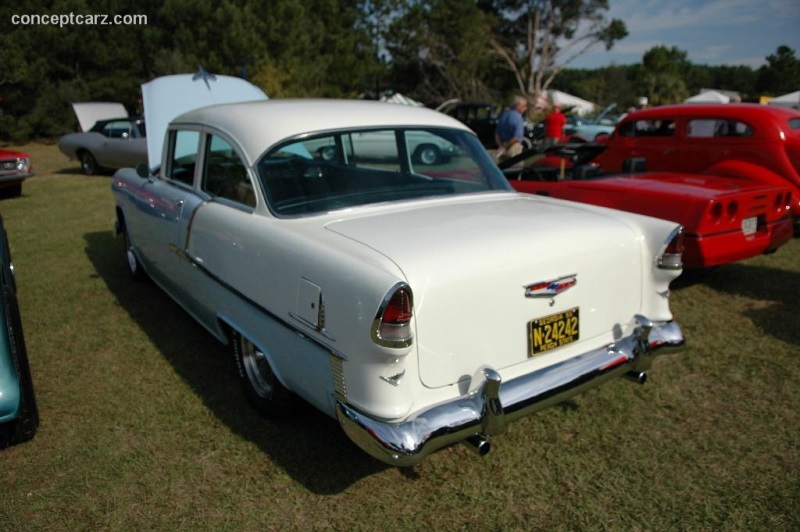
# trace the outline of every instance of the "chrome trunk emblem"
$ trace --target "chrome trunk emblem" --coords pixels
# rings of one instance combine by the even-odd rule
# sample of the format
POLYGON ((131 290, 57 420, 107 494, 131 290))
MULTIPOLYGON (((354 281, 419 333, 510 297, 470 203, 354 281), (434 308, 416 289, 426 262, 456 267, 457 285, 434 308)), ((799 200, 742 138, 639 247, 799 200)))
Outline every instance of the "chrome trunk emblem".
POLYGON ((571 288, 577 284, 577 274, 571 274, 550 280, 538 282, 525 286, 525 297, 532 298, 551 298, 571 288))

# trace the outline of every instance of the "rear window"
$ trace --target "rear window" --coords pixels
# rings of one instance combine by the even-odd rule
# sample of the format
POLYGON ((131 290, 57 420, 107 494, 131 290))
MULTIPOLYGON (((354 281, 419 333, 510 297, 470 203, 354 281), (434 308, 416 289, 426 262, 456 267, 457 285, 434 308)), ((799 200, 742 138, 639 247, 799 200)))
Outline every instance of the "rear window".
POLYGON ((283 144, 267 153, 257 164, 258 176, 271 209, 275 214, 286 216, 311 214, 375 203, 410 200, 434 196, 469 194, 495 190, 509 190, 508 183, 474 135, 460 130, 405 129, 347 130, 306 137, 283 144))
POLYGON ((729 137, 751 137, 754 131, 752 127, 746 123, 738 120, 707 118, 689 120, 687 127, 687 137, 694 138, 729 137))

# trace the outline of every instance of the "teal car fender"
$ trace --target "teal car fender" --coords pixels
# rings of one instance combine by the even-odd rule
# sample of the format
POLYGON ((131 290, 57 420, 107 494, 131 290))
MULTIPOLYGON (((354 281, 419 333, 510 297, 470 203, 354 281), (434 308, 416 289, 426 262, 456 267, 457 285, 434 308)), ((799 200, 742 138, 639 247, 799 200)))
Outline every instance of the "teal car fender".
POLYGON ((2 300, 0 306, 0 448, 32 439, 38 427, 39 418, 18 304, 16 297, 16 287, 7 235, 0 216, 0 284, 2 300))

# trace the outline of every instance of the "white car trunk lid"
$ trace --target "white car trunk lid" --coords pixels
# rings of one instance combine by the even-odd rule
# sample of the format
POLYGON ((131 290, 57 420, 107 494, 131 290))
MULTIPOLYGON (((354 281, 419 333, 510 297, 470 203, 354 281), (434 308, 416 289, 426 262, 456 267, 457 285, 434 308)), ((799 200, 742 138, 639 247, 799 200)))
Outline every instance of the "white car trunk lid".
POLYGON ((425 209, 382 212, 330 223, 328 229, 367 245, 393 260, 404 273, 414 293, 415 338, 419 359, 420 378, 426 386, 440 387, 470 378, 482 364, 501 370, 526 363, 548 365, 619 338, 640 306, 642 256, 639 241, 633 230, 611 211, 530 196, 493 197, 455 202, 442 202, 434 208, 428 201, 425 209), (529 321, 578 308, 579 316, 579 337, 569 343, 532 356, 529 335, 529 321), (552 297, 526 297, 526 286, 566 277, 569 285, 574 274, 577 284, 552 297), (471 249, 463 246, 466 241, 475 242, 471 249))

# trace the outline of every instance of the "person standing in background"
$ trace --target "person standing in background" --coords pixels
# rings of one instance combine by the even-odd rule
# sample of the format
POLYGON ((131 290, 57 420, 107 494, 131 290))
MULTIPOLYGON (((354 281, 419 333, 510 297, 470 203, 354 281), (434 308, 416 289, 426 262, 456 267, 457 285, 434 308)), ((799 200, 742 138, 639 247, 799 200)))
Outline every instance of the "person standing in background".
POLYGON ((566 124, 566 116, 561 111, 560 104, 554 104, 552 112, 546 117, 544 122, 545 132, 545 141, 546 145, 551 145, 558 144, 561 142, 566 124))
POLYGON ((523 150, 522 141, 524 137, 524 115, 528 107, 528 102, 526 98, 522 96, 516 96, 511 106, 504 111, 499 118, 495 133, 495 140, 498 147, 495 156, 500 162, 520 154, 523 150))

